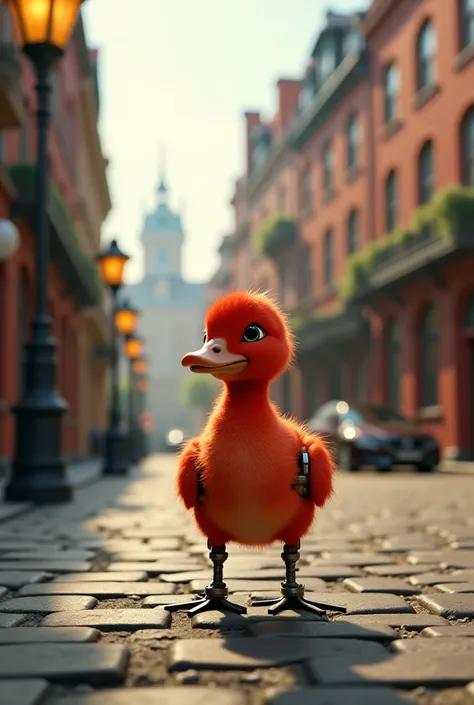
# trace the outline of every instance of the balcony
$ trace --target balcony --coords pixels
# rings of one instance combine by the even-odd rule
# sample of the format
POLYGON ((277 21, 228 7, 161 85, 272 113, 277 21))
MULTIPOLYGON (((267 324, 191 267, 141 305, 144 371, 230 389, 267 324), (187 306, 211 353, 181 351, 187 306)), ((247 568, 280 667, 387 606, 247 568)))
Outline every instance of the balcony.
POLYGON ((350 305, 336 313, 327 315, 312 314, 298 319, 296 315, 293 319, 294 331, 299 341, 298 354, 308 353, 324 347, 345 343, 350 340, 365 338, 369 338, 369 324, 364 318, 360 309, 350 305))
POLYGON ((277 259, 288 251, 298 240, 298 230, 296 222, 291 218, 286 217, 280 214, 278 214, 267 219, 261 228, 257 232, 255 238, 256 251, 262 256, 277 259))
POLYGON ((21 72, 21 64, 17 49, 12 43, 0 42, 0 130, 20 128, 24 123, 26 119, 26 110, 22 95, 20 84, 21 72))
MULTIPOLYGON (((51 260, 61 274, 65 285, 65 290, 78 304, 80 308, 99 305, 102 294, 102 286, 95 260, 84 251, 79 242, 72 217, 63 200, 58 190, 52 185, 50 192, 48 211, 48 217, 50 237, 50 248, 51 260)), ((34 232, 36 226, 34 189, 35 177, 35 164, 23 163, 10 167, 10 174, 17 192, 16 199, 12 206, 12 218, 25 218, 34 232)))
POLYGON ((474 189, 462 187, 452 187, 437 194, 431 203, 417 210, 410 229, 398 231, 373 244, 350 259, 342 289, 343 299, 359 304, 370 303, 373 299, 388 296, 395 296, 398 289, 421 275, 429 277, 440 286, 442 281, 441 269, 448 263, 474 253, 474 189))

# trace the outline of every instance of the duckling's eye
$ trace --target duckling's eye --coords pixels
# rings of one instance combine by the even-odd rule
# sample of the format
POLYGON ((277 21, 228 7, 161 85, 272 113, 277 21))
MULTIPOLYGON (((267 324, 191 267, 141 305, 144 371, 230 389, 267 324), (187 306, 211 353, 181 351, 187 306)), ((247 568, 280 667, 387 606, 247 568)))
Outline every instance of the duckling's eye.
POLYGON ((267 336, 266 332, 262 327, 257 324, 252 324, 247 326, 243 334, 243 342, 247 342, 251 343, 256 342, 262 339, 267 336))
POLYGON ((204 333, 203 340, 203 344, 205 344, 207 340, 207 335, 208 334, 204 333))

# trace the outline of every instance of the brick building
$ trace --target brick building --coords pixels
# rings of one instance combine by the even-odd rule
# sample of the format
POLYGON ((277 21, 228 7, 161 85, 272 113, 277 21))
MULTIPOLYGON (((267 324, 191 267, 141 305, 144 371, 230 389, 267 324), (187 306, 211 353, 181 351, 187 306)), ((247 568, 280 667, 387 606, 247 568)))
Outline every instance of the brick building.
MULTIPOLYGON (((52 111, 52 127, 48 146, 51 177, 51 193, 48 213, 51 243, 51 262, 48 277, 48 301, 54 324, 53 334, 58 340, 58 386, 69 407, 63 426, 63 450, 70 457, 87 455, 91 426, 103 427, 107 374, 106 365, 96 353, 107 344, 108 334, 102 303, 103 294, 94 259, 99 247, 101 226, 111 206, 106 176, 106 163, 102 154, 97 128, 99 101, 97 78, 97 53, 87 49, 82 20, 79 20, 65 56, 53 76, 52 111)), ((2 343, 0 357, 0 455, 4 464, 11 458, 14 439, 14 420, 9 409, 21 393, 23 344, 29 335, 34 303, 34 186, 36 134, 33 73, 28 63, 18 52, 12 19, 7 4, 0 3, 0 217, 13 219, 20 231, 21 244, 15 255, 0 264, 0 322, 2 343)))
POLYGON ((366 13, 351 16, 328 13, 326 25, 318 36, 304 76, 294 85, 293 104, 284 114, 280 97, 276 118, 263 128, 259 114, 246 114, 248 142, 247 173, 239 180, 235 195, 236 227, 233 237, 229 288, 256 285, 274 289, 293 318, 299 341, 298 366, 282 388, 280 399, 298 416, 306 417, 325 401, 336 397, 387 404, 416 418, 423 429, 435 433, 447 454, 462 458, 474 457, 474 190, 474 8, 468 0, 375 0, 366 13))

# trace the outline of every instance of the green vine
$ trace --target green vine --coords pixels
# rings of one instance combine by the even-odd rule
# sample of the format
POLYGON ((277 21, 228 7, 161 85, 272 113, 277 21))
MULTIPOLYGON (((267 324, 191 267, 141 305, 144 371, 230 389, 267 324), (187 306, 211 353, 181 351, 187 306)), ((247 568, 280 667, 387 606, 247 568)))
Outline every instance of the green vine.
MULTIPOLYGON (((95 259, 83 250, 74 223, 73 217, 65 203, 59 190, 55 184, 50 184, 49 194, 50 202, 57 212, 64 225, 76 264, 84 270, 85 277, 91 286, 95 300, 99 303, 103 290, 103 286, 95 259)), ((12 165, 9 170, 12 180, 18 192, 23 194, 28 199, 34 200, 36 165, 33 161, 12 165)))
POLYGON ((255 248, 258 255, 275 258, 283 251, 292 246, 297 241, 297 225, 293 219, 278 213, 267 219, 255 235, 255 248))
POLYGON ((340 292, 343 300, 351 300, 378 265, 383 261, 394 255, 403 248, 413 245, 425 238, 451 238, 458 234, 472 232, 474 221, 474 188, 459 186, 452 186, 438 192, 429 203, 418 208, 413 215, 411 226, 405 229, 398 229, 361 251, 356 253, 349 259, 345 274, 340 285, 340 292))

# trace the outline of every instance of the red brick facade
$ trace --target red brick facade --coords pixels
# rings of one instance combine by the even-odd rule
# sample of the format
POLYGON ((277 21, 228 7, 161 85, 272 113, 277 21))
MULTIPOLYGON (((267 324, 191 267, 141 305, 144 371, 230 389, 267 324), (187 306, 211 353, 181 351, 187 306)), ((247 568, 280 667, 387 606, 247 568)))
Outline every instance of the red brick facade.
MULTIPOLYGON (((9 169, 20 166, 26 171, 34 166, 36 154, 35 101, 33 72, 27 60, 16 51, 20 80, 0 85, 0 91, 11 91, 0 98, 23 103, 26 117, 15 126, 3 124, 0 114, 0 218, 13 219, 20 232, 21 244, 16 254, 0 265, 0 326, 2 342, 0 356, 0 458, 4 463, 12 457, 14 442, 14 418, 10 411, 20 394, 23 344, 30 335, 34 304, 35 266, 33 221, 15 207, 23 195, 14 185, 9 169)), ((81 144, 81 107, 84 102, 84 85, 91 81, 88 50, 85 43, 82 25, 80 20, 66 52, 52 78, 52 110, 48 149, 51 182, 59 195, 63 209, 68 215, 63 226, 63 236, 78 240, 72 244, 72 251, 76 250, 78 263, 68 262, 82 282, 76 286, 88 288, 84 258, 91 258, 90 246, 85 247, 82 234, 87 215, 83 197, 78 186, 78 161, 81 144)), ((68 273, 62 271, 53 256, 48 273, 48 305, 54 323, 52 333, 57 340, 58 388, 69 407, 63 423, 63 451, 68 456, 84 455, 88 450, 79 438, 79 374, 81 310, 88 305, 94 310, 98 301, 90 294, 88 302, 75 295, 68 273)), ((0 58, 15 48, 17 40, 7 4, 0 2, 0 43, 3 48, 0 58)), ((89 348, 84 351, 89 366, 93 351, 89 348)), ((106 344, 106 337, 102 336, 101 344, 106 344)), ((10 70, 10 65, 0 69, 10 70)))
POLYGON ((265 129, 273 135, 265 158, 255 167, 251 129, 262 124, 260 117, 247 115, 248 173, 239 180, 234 203, 239 214, 234 235, 230 287, 239 288, 255 285, 273 288, 292 315, 307 322, 296 329, 300 338, 298 369, 291 374, 289 396, 293 413, 305 418, 323 402, 335 397, 389 404, 417 419, 421 427, 436 434, 446 452, 459 457, 474 457, 474 230, 456 234, 452 228, 443 242, 413 218, 427 217, 427 206, 448 187, 474 187, 474 19, 467 15, 469 5, 461 0, 376 0, 364 17, 328 16, 328 24, 319 35, 298 94, 292 84, 292 108, 285 111, 285 130, 281 130, 282 116, 281 87, 277 114, 265 129), (283 259, 299 262, 293 276, 284 273, 271 254, 254 254, 261 224, 269 216, 282 211, 297 224, 298 241, 283 259), (350 276, 367 253, 376 264, 349 290, 350 276), (288 200, 281 209, 282 185, 288 200), (387 243, 399 243, 389 252, 387 243))

